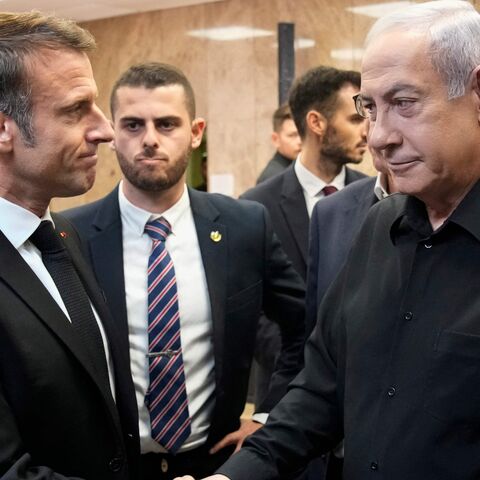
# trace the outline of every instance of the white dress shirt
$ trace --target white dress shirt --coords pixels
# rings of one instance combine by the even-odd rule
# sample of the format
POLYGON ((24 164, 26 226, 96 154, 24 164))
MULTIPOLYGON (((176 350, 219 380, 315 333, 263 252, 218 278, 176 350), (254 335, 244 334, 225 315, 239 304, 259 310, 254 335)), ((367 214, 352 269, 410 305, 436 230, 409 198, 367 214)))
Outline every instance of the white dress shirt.
POLYGON ((324 192, 322 191, 325 186, 334 186, 339 190, 343 189, 345 185, 346 171, 345 166, 343 166, 339 174, 328 184, 314 174, 304 166, 301 160, 301 155, 300 153, 295 162, 294 170, 303 191, 309 217, 311 217, 313 209, 317 201, 325 197, 324 192))
MULTIPOLYGON (((34 233, 43 220, 47 220, 53 222, 48 208, 42 218, 40 218, 28 210, 1 197, 0 198, 0 229, 13 246, 18 252, 42 283, 66 316, 66 320, 71 321, 67 310, 57 287, 42 260, 41 254, 37 247, 29 240, 30 236, 34 233)), ((106 335, 102 324, 97 313, 91 303, 92 310, 100 330, 106 356, 111 391, 114 398, 115 398, 113 367, 106 335)))
POLYGON ((144 231, 145 225, 148 221, 163 217, 170 223, 172 230, 165 243, 174 265, 177 285, 181 330, 181 341, 189 412, 191 420, 191 434, 179 451, 181 452, 198 447, 206 441, 215 400, 214 356, 213 345, 213 329, 207 283, 187 189, 185 188, 182 196, 176 204, 160 215, 151 213, 135 206, 124 196, 122 182, 119 189, 119 203, 121 215, 123 235, 123 255, 126 299, 128 320, 131 367, 136 393, 139 415, 140 436, 142 453, 166 451, 151 436, 150 419, 149 412, 144 402, 149 383, 148 360, 146 356, 148 352, 148 301, 147 290, 148 284, 147 269, 153 241, 144 231))
POLYGON ((378 200, 381 200, 389 196, 388 187, 388 180, 385 174, 381 172, 378 172, 374 188, 374 192, 378 200))

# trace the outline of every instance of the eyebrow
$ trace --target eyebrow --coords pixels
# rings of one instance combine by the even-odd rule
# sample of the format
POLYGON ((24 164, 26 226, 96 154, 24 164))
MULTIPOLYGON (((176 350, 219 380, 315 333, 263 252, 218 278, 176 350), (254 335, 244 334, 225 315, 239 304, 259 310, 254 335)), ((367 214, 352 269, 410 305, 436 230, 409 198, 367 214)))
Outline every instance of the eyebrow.
MULTIPOLYGON (((407 91, 419 94, 423 93, 423 90, 413 85, 406 83, 401 83, 395 85, 381 95, 382 99, 390 99, 399 92, 403 91, 407 91)), ((361 94, 361 98, 364 100, 371 101, 373 97, 365 94, 361 94)))

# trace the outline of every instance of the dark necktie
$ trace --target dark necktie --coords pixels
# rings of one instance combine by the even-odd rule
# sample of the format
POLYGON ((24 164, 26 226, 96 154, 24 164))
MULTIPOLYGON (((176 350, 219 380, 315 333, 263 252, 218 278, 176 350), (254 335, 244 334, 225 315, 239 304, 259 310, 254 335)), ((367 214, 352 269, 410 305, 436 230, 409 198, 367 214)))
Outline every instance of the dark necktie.
POLYGON ((322 191, 324 194, 324 196, 328 196, 338 191, 338 190, 335 186, 329 185, 325 185, 327 186, 323 187, 322 191))
POLYGON ((150 384, 146 397, 146 404, 150 413, 152 437, 169 452, 175 453, 190 435, 191 430, 187 396, 180 333, 180 324, 176 278, 173 262, 165 246, 165 241, 171 230, 170 224, 162 217, 146 224, 145 231, 152 239, 152 248, 148 264, 148 303, 149 373, 150 384))
POLYGON ((93 313, 88 296, 64 245, 55 231, 50 221, 42 221, 36 231, 31 235, 30 240, 41 252, 44 265, 50 274, 61 296, 70 317, 72 326, 89 354, 93 368, 100 374, 104 381, 109 383, 105 352, 99 327, 93 313))

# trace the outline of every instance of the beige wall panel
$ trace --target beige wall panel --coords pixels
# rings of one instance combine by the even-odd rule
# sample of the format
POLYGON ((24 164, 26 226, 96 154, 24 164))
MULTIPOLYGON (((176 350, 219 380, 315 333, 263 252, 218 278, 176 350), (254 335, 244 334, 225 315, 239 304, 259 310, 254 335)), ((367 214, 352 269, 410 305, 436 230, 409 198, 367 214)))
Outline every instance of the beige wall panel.
MULTIPOLYGON (((96 37, 100 48, 91 61, 99 90, 99 106, 108 112, 108 99, 111 88, 118 75, 131 64, 151 60, 173 63, 185 71, 192 82, 197 96, 198 113, 207 119, 209 128, 208 136, 209 174, 231 174, 234 178, 234 194, 238 195, 254 184, 259 173, 274 152, 270 143, 271 116, 278 103, 278 82, 276 41, 277 23, 283 21, 295 23, 296 37, 315 40, 314 47, 296 50, 296 74, 300 75, 313 66, 324 64, 342 68, 360 69, 360 61, 352 56, 344 59, 331 58, 331 50, 361 48, 366 34, 374 19, 348 12, 345 8, 376 2, 367 0, 225 0, 221 2, 183 8, 179 8, 88 22, 84 24, 96 37), (190 30, 233 25, 253 27, 273 32, 271 36, 237 41, 218 41, 195 38, 188 35, 190 30)), ((86 194, 72 199, 56 199, 51 206, 57 210, 95 200, 110 191, 119 180, 120 174, 114 155, 106 145, 99 149, 99 162, 97 180, 92 190, 86 194)), ((358 168, 363 171, 373 173, 370 159, 366 159, 358 168)), ((471 0, 478 8, 480 0, 471 0)))
MULTIPOLYGON (((208 121, 208 166, 209 176, 221 174, 231 174, 234 178, 234 196, 240 195, 251 181, 252 173, 256 171, 255 144, 255 80, 256 70, 253 38, 244 40, 224 41, 209 40, 206 55, 208 66, 207 85, 208 121)), ((229 26, 231 25, 253 27, 252 0, 228 1, 206 5, 206 28, 229 26)))

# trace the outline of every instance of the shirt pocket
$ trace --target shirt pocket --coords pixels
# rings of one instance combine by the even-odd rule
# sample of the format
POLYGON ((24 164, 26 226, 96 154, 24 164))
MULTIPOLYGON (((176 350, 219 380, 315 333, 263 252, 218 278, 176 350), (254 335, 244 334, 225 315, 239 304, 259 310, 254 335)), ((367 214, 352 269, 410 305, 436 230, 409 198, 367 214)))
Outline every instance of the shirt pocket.
POLYGON ((480 336, 445 330, 438 334, 435 346, 432 365, 428 373, 425 400, 425 409, 432 415, 443 422, 468 425, 480 422, 480 336))

